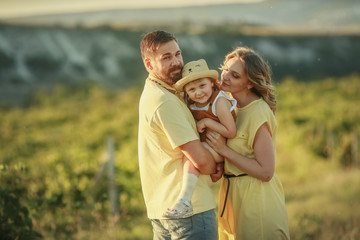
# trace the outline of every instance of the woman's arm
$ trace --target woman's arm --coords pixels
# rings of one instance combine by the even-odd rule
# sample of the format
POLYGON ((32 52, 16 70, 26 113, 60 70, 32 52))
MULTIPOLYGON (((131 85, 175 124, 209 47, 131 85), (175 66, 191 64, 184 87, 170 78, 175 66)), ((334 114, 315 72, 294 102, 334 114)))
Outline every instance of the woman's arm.
POLYGON ((217 152, 224 157, 238 168, 246 173, 251 176, 259 179, 263 181, 269 181, 272 179, 275 169, 275 155, 273 146, 272 139, 270 132, 266 123, 264 123, 258 130, 255 137, 254 144, 254 151, 255 159, 248 158, 243 156, 235 151, 231 149, 227 146, 225 141, 220 138, 218 133, 213 131, 208 131, 207 136, 207 143, 217 152))
POLYGON ((219 97, 217 101, 216 102, 215 109, 216 107, 216 113, 218 117, 220 122, 218 122, 209 118, 206 118, 201 120, 197 122, 197 128, 199 132, 203 132, 207 128, 217 132, 226 138, 234 138, 236 135, 236 127, 234 119, 230 111, 231 106, 230 101, 223 97, 219 97))

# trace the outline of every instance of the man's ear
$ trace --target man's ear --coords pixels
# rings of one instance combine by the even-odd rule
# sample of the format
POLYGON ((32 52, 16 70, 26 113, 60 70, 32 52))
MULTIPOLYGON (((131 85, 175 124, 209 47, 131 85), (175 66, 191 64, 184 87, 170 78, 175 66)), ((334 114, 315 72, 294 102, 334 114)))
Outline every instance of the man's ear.
POLYGON ((149 58, 146 58, 145 60, 145 64, 146 68, 147 68, 151 70, 153 69, 152 64, 151 66, 151 62, 149 58))

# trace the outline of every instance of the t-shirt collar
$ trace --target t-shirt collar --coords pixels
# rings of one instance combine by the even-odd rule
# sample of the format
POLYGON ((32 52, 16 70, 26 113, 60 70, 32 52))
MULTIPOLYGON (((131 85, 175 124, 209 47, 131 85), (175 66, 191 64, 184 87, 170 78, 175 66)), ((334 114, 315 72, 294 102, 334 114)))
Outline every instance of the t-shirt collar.
POLYGON ((169 85, 163 81, 151 75, 149 75, 147 79, 147 81, 150 81, 155 83, 159 85, 164 88, 170 92, 174 94, 176 93, 176 89, 169 85))

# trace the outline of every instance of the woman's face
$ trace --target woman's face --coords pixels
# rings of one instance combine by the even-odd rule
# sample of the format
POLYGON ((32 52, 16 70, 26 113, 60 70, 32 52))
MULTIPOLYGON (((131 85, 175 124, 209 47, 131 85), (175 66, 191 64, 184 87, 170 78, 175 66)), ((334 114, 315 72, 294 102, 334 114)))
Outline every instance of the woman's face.
POLYGON ((208 78, 203 78, 196 80, 189 83, 184 86, 184 90, 188 95, 191 100, 195 102, 198 107, 201 107, 206 106, 213 93, 213 88, 214 84, 212 80, 208 78))
POLYGON ((224 66, 222 70, 221 79, 221 87, 220 85, 221 90, 234 94, 247 90, 250 83, 245 72, 244 64, 240 59, 236 58, 231 58, 233 59, 228 60, 224 66))

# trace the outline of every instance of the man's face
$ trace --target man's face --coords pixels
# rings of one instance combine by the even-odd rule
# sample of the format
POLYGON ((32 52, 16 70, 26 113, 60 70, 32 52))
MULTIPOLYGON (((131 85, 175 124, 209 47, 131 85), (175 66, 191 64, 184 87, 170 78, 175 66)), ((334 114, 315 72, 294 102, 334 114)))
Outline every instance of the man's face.
POLYGON ((171 85, 177 82, 182 77, 181 73, 183 66, 183 60, 182 56, 181 51, 176 41, 171 41, 160 45, 158 49, 149 56, 148 59, 149 63, 146 63, 149 73, 153 75, 159 79, 171 85), (149 65, 150 62, 150 67, 149 65))

